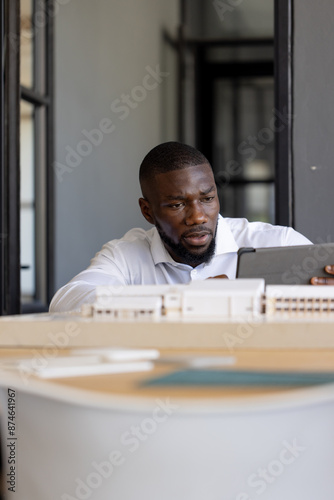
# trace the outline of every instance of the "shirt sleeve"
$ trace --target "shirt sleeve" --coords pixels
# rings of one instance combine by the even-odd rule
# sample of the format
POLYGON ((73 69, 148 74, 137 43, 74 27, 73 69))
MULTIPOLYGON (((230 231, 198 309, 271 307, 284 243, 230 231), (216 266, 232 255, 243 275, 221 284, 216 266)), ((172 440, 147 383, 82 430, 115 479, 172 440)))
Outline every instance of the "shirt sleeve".
POLYGON ((86 303, 93 303, 95 299, 96 287, 102 285, 113 286, 118 289, 128 284, 126 273, 120 269, 116 262, 115 254, 118 251, 110 244, 106 244, 98 254, 94 258, 88 268, 77 275, 63 287, 58 290, 51 301, 49 311, 53 313, 58 312, 76 311, 80 310, 81 306, 86 303))
POLYGON ((292 228, 288 227, 287 229, 286 227, 286 232, 284 245, 287 246, 292 246, 305 245, 312 244, 312 242, 307 238, 303 235, 292 228))
POLYGON ((96 287, 102 285, 115 286, 115 289, 119 290, 119 288, 126 285, 124 278, 115 274, 113 276, 97 269, 95 270, 88 269, 80 273, 64 286, 58 290, 51 301, 49 311, 52 312, 79 311, 82 305, 86 303, 93 303, 95 299, 96 287))

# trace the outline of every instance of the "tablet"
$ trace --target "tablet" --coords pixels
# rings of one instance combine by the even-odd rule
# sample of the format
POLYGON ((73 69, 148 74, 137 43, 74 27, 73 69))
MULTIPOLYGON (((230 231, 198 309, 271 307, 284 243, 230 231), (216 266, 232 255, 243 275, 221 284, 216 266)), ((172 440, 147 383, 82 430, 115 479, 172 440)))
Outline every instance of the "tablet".
POLYGON ((334 265, 334 243, 325 243, 323 244, 281 247, 256 248, 240 248, 238 252, 237 278, 264 278, 266 285, 271 284, 284 284, 289 285, 294 284, 299 285, 306 284, 310 284, 310 279, 315 276, 320 277, 330 277, 323 268, 327 265, 334 265))

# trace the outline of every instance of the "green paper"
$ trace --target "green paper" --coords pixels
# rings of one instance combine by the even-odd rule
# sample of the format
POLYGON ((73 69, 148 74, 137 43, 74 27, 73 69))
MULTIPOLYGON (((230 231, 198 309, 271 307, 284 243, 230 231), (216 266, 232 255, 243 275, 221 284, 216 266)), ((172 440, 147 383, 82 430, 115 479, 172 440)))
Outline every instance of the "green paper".
POLYGON ((271 387, 282 386, 286 387, 295 386, 311 386, 334 382, 334 373, 328 372, 280 372, 268 371, 216 370, 186 369, 188 370, 177 371, 163 376, 150 379, 144 382, 144 386, 216 386, 239 387, 245 386, 250 387, 271 387))

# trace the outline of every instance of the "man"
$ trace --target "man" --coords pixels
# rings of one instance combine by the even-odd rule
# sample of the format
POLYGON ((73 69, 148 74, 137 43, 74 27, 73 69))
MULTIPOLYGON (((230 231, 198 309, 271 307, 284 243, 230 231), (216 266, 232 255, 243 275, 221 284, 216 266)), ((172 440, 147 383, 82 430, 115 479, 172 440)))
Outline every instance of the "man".
POLYGON ((50 305, 50 312, 80 309, 81 304, 94 302, 96 285, 111 285, 118 286, 136 284, 187 283, 191 281, 223 276, 232 279, 236 277, 237 252, 240 247, 266 247, 310 244, 309 240, 291 228, 276 226, 259 222, 250 223, 245 219, 222 218, 219 214, 219 200, 211 166, 203 154, 190 146, 175 142, 167 142, 156 147, 147 154, 140 167, 140 183, 143 197, 139 199, 141 211, 146 220, 155 227, 147 231, 137 228, 126 233, 122 239, 108 242, 95 257, 88 268, 79 274, 57 292, 50 305))

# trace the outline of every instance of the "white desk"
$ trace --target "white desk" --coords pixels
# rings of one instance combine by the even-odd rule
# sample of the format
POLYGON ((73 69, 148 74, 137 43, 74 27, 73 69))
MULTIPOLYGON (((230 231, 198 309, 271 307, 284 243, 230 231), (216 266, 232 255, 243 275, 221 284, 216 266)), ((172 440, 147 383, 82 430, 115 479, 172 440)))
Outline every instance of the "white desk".
MULTIPOLYGON (((265 500, 315 500, 330 500, 334 490, 333 464, 334 460, 334 388, 332 384, 312 388, 296 389, 201 387, 145 387, 140 385, 152 372, 47 380, 30 377, 26 380, 18 373, 1 371, 2 409, 7 409, 7 387, 15 389, 16 409, 16 494, 7 493, 6 499, 46 500, 84 498, 98 500, 144 498, 148 500, 204 500, 253 500, 261 496, 265 500)), ((149 347, 162 346, 162 356, 181 355, 192 353, 208 356, 236 356, 236 368, 315 370, 334 371, 333 324, 329 322, 287 324, 261 322, 243 342, 228 350, 221 339, 225 331, 237 335, 243 324, 195 323, 137 323, 99 324, 73 317, 60 317, 54 321, 42 315, 37 321, 16 318, 0 321, 1 356, 8 359, 12 356, 27 356, 47 362, 50 355, 66 355, 67 351, 54 343, 51 351, 50 332, 68 341, 67 346, 116 346, 149 347)), ((154 374, 162 374, 176 368, 170 364, 155 366, 154 374)), ((6 443, 8 419, 6 413, 2 423, 3 449, 6 443)))

